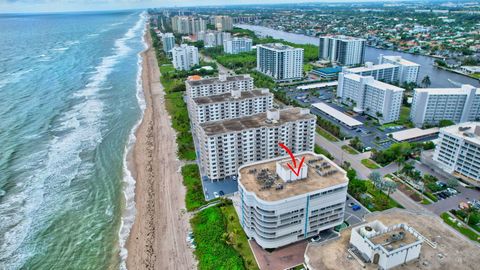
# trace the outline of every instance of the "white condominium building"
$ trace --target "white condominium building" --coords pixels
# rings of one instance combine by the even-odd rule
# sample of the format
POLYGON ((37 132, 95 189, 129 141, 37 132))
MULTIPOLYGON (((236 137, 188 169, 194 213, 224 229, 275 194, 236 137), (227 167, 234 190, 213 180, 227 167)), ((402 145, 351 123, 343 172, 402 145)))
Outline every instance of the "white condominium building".
POLYGON ((231 35, 229 32, 211 31, 202 31, 197 34, 197 40, 203 41, 204 42, 204 46, 208 48, 211 47, 222 46, 225 41, 231 39, 231 35))
POLYGON ((174 33, 164 33, 162 36, 162 41, 163 51, 168 54, 171 55, 171 51, 175 46, 175 38, 173 34, 174 33))
POLYGON ((266 112, 250 116, 240 118, 204 123, 200 124, 197 134, 199 142, 200 162, 207 177, 213 181, 236 175, 238 167, 244 164, 284 155, 285 151, 277 144, 281 142, 288 146, 295 153, 306 151, 313 151, 314 146, 315 126, 316 117, 309 113, 309 109, 290 108, 278 111, 271 109, 266 112))
POLYGON ((480 185, 480 122, 467 122, 460 124, 451 126, 440 129, 439 139, 435 149, 433 159, 438 162, 441 168, 445 171, 476 185, 480 185))
POLYGON ((180 70, 189 70, 194 66, 199 64, 199 62, 198 49, 194 46, 189 46, 185 44, 182 44, 182 45, 175 47, 171 50, 172 56, 172 62, 175 69, 180 70))
POLYGON ((237 54, 243 52, 247 52, 252 50, 252 39, 248 38, 239 37, 235 37, 235 38, 227 40, 225 40, 223 44, 224 48, 224 52, 228 54, 237 54))
POLYGON ((342 102, 349 105, 353 105, 355 111, 364 113, 376 118, 377 118, 381 124, 393 122, 399 119, 404 89, 399 87, 378 81, 370 76, 362 76, 355 74, 349 74, 339 73, 337 93, 337 97, 341 98, 342 102))
POLYGON ((207 23, 205 19, 188 16, 174 16, 171 20, 172 24, 172 28, 175 33, 188 34, 195 34, 201 31, 206 31, 207 29, 207 23))
POLYGON ((376 80, 377 80, 389 83, 398 82, 399 80, 399 66, 394 64, 387 63, 383 64, 375 65, 371 62, 366 62, 363 67, 349 68, 343 68, 342 72, 355 74, 363 76, 372 76, 376 80))
POLYGON ((419 88, 414 90, 414 93, 410 117, 412 122, 417 126, 422 126, 426 124, 433 125, 438 124, 440 120, 450 120, 456 123, 460 123, 470 121, 480 121, 480 88, 476 88, 470 85, 462 85, 461 88, 419 88))
POLYGON ((296 48, 278 43, 273 43, 271 44, 267 44, 257 45, 257 70, 262 73, 278 81, 289 81, 303 78, 303 64, 304 50, 301 48, 296 48))
POLYGON ((229 93, 225 93, 217 95, 199 97, 193 98, 189 110, 193 125, 196 127, 202 123, 213 121, 224 120, 243 117, 265 112, 273 107, 273 94, 267 89, 257 89, 255 90, 247 91, 233 90, 229 93))
POLYGON ((232 90, 249 91, 254 89, 254 85, 253 80, 248 74, 243 75, 227 76, 224 74, 220 74, 219 77, 201 79, 199 80, 188 80, 185 82, 186 86, 186 93, 189 98, 194 98, 198 97, 207 96, 217 95, 225 93, 230 93, 232 90))
POLYGON ((400 266, 403 266, 407 263, 420 257, 422 245, 426 238, 413 228, 407 225, 402 223, 387 227, 381 222, 377 220, 365 224, 359 225, 351 230, 350 241, 350 245, 354 246, 364 261, 372 263, 371 268, 387 270, 400 266))
POLYGON ((337 36, 324 36, 320 37, 319 42, 319 53, 320 59, 323 59, 343 65, 348 66, 358 65, 364 63, 365 51, 365 46, 366 40, 364 39, 351 37, 347 36, 339 35, 337 36))
POLYGON ((215 16, 215 26, 217 30, 222 31, 229 31, 233 29, 233 22, 232 17, 228 16, 215 16))
POLYGON ((343 223, 348 182, 345 171, 333 162, 322 155, 318 155, 310 152, 296 154, 297 165, 302 158, 306 158, 297 176, 290 170, 287 164, 292 164, 290 157, 282 157, 248 164, 239 168, 238 188, 241 201, 240 205, 236 208, 241 225, 249 238, 254 240, 264 249, 281 247, 316 235, 320 232, 334 227, 343 223))
POLYGON ((405 83, 415 83, 417 82, 420 65, 411 61, 404 59, 400 56, 388 56, 380 55, 379 60, 379 64, 389 63, 390 64, 398 65, 399 67, 398 82, 402 84, 405 83))

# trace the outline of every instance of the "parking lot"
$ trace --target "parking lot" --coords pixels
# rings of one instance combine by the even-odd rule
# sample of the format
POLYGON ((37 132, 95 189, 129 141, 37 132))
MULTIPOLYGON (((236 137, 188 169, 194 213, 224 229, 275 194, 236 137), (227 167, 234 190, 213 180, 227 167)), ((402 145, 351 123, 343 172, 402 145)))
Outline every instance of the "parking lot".
POLYGON ((204 194, 207 201, 215 198, 215 195, 220 196, 222 196, 222 191, 224 195, 228 195, 238 191, 238 183, 236 179, 236 176, 235 178, 231 177, 225 179, 221 181, 213 181, 215 182, 210 181, 207 177, 204 177, 202 183, 203 181, 204 194))

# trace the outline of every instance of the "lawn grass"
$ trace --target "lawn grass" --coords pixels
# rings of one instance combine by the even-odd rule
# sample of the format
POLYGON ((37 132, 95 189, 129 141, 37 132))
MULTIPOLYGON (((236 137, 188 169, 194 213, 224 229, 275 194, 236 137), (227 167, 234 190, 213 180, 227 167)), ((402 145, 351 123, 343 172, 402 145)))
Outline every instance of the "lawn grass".
POLYGON ((335 158, 326 150, 320 146, 316 144, 315 144, 314 148, 314 152, 317 154, 321 154, 332 160, 335 158))
POLYGON ((413 127, 413 125, 411 121, 410 120, 410 113, 411 109, 409 107, 403 106, 402 105, 400 112, 399 118, 398 121, 395 122, 396 125, 402 125, 409 128, 413 127))
POLYGON ((364 166, 370 169, 377 169, 381 167, 378 165, 370 159, 362 159, 361 162, 364 166))
POLYGON ((424 198, 423 198, 421 202, 422 205, 428 205, 432 203, 428 200, 424 198))
POLYGON ((451 216, 446 212, 445 212, 440 215, 440 216, 444 221, 446 223, 464 235, 471 240, 475 241, 480 243, 480 236, 475 232, 469 228, 464 226, 462 223, 460 227, 458 224, 458 222, 454 222, 451 220, 451 216))
POLYGON ((227 232, 230 236, 231 245, 239 252, 243 259, 245 264, 246 269, 253 270, 257 270, 259 269, 252 251, 249 245, 247 237, 241 226, 239 219, 233 205, 226 205, 221 207, 222 213, 226 217, 227 223, 227 232))
POLYGON ((219 206, 214 206, 199 212, 190 220, 196 245, 194 253, 197 257, 198 263, 197 269, 203 270, 218 269, 230 269, 239 270, 246 269, 245 264, 239 253, 234 247, 227 243, 229 237, 227 230, 227 220, 219 206))
POLYGON ((186 208, 189 212, 197 209, 202 206, 208 204, 204 197, 200 174, 199 173, 199 169, 197 164, 188 164, 183 166, 181 171, 183 178, 183 183, 186 188, 186 194, 185 198, 186 208))
POLYGON ((355 155, 359 154, 359 152, 353 148, 347 145, 343 145, 341 148, 346 152, 350 154, 355 155))
POLYGON ((473 73, 475 74, 470 74, 471 77, 475 78, 480 80, 480 73, 473 73))
POLYGON ((172 126, 177 132, 177 137, 176 141, 178 146, 178 153, 180 159, 189 160, 195 160, 196 156, 194 144, 193 139, 191 132, 190 122, 186 105, 183 99, 183 92, 173 92, 175 93, 170 93, 165 96, 165 100, 166 108, 170 115, 171 116, 172 126))
POLYGON ((325 138, 330 141, 335 142, 339 141, 340 140, 325 130, 319 127, 317 127, 316 130, 317 133, 325 138))

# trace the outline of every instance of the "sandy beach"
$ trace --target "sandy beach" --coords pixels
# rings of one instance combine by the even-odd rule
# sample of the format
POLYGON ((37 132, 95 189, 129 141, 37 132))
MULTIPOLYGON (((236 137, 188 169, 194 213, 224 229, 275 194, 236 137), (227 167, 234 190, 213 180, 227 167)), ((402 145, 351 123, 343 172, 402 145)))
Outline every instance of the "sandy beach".
POLYGON ((143 119, 136 132, 137 139, 131 156, 130 165, 132 173, 136 180, 135 194, 136 212, 135 220, 126 245, 128 251, 127 266, 128 270, 139 269, 196 269, 196 261, 192 252, 185 239, 190 228, 189 221, 189 215, 186 211, 184 202, 185 192, 180 171, 182 164, 178 159, 177 154, 176 135, 165 107, 164 98, 165 93, 159 79, 160 73, 152 44, 150 35, 148 30, 145 37, 148 47, 146 51, 142 53, 143 61, 142 79, 146 105, 143 119))

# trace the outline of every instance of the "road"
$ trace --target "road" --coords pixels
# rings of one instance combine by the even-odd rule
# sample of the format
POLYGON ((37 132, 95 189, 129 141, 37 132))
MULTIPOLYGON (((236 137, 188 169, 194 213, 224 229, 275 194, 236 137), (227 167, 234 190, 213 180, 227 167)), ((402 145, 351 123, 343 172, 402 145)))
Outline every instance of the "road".
POLYGON ((349 162, 352 168, 356 171, 359 178, 363 179, 367 179, 369 174, 371 173, 371 170, 364 166, 361 162, 362 156, 360 155, 352 155, 347 153, 341 149, 341 145, 330 141, 318 134, 316 134, 315 143, 323 148, 328 151, 331 155, 335 157, 335 162, 340 165, 345 161, 349 162))

